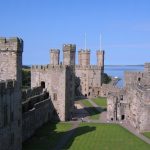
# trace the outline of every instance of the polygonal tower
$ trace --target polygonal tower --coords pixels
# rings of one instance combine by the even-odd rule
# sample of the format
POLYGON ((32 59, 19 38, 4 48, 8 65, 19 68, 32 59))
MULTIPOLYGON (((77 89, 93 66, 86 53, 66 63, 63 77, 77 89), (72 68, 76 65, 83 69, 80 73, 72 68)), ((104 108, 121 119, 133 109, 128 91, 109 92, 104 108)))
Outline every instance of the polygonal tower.
POLYGON ((22 106, 21 101, 22 95, 21 91, 22 81, 22 61, 23 43, 22 39, 16 38, 12 38, 8 39, 4 38, 0 38, 0 149, 3 150, 21 150, 22 148, 22 106))
POLYGON ((105 54, 104 50, 98 50, 97 53, 97 65, 102 67, 102 70, 104 70, 104 54, 105 54))
POLYGON ((60 50, 58 49, 51 49, 50 52, 50 64, 55 65, 59 65, 59 64, 60 50))
POLYGON ((79 65, 82 66, 86 66, 90 65, 90 50, 88 49, 84 50, 82 49, 78 51, 78 57, 79 65))
POLYGON ((64 44, 63 47, 63 63, 64 65, 68 65, 75 66, 75 59, 76 45, 72 44, 64 44))
POLYGON ((20 88, 22 84, 22 60, 23 44, 23 40, 18 38, 12 38, 8 39, 4 38, 0 38, 0 69, 1 71, 0 76, 0 80, 3 80, 12 79, 16 80, 20 88))

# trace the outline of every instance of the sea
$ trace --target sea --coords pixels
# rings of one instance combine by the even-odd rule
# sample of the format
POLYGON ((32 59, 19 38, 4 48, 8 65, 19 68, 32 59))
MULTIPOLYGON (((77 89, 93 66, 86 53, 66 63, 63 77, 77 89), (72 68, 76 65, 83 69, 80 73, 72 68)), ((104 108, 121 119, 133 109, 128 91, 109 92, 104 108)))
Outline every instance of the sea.
POLYGON ((105 66, 105 70, 104 72, 108 74, 110 76, 117 77, 121 79, 118 83, 117 86, 119 87, 123 87, 124 85, 124 72, 127 71, 142 71, 144 70, 144 66, 142 65, 128 65, 124 66, 120 65, 119 67, 119 65, 115 66, 116 65, 112 66, 114 65, 107 65, 105 66))

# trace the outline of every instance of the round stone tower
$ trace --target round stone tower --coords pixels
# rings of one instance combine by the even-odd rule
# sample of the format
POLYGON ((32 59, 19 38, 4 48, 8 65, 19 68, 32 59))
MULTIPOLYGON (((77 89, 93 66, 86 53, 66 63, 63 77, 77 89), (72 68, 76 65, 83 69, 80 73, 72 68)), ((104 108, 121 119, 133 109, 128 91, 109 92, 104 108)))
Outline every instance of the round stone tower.
POLYGON ((78 61, 80 66, 86 66, 90 65, 90 50, 88 49, 84 50, 82 49, 78 51, 78 61))
POLYGON ((102 67, 103 71, 104 69, 104 54, 105 54, 104 50, 98 50, 97 53, 97 65, 102 67))
POLYGON ((59 64, 60 50, 58 49, 51 49, 50 52, 50 64, 55 65, 59 65, 59 64))
POLYGON ((63 64, 66 65, 70 65, 74 66, 75 64, 75 59, 76 45, 72 44, 64 44, 63 47, 63 64))

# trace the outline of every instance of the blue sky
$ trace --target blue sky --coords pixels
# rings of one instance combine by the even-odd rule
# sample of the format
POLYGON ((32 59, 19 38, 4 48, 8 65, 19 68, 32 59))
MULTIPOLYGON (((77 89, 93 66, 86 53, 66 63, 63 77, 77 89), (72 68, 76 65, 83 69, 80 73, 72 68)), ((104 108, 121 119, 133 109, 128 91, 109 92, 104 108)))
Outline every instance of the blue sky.
POLYGON ((91 49, 91 64, 96 63, 96 50, 99 49, 99 34, 102 33, 102 48, 106 51, 105 60, 105 64, 142 64, 145 62, 150 62, 150 0, 0 0, 0 36, 5 37, 12 37, 17 36, 22 38, 24 42, 23 64, 31 65, 32 64, 45 64, 49 63, 49 48, 57 48, 62 49, 62 45, 65 43, 72 43, 77 45, 77 50, 84 47, 84 37, 85 31, 87 36, 87 48, 91 49))

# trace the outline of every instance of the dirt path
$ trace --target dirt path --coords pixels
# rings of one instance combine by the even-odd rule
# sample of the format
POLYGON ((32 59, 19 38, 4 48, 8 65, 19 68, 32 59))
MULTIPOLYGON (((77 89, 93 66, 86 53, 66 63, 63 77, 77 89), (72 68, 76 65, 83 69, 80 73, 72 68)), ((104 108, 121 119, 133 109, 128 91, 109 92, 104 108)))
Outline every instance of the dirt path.
POLYGON ((88 99, 88 100, 93 106, 94 107, 100 112, 99 121, 102 123, 107 123, 107 112, 106 111, 102 112, 102 109, 104 108, 102 108, 91 100, 92 99, 88 99))

